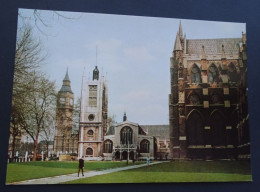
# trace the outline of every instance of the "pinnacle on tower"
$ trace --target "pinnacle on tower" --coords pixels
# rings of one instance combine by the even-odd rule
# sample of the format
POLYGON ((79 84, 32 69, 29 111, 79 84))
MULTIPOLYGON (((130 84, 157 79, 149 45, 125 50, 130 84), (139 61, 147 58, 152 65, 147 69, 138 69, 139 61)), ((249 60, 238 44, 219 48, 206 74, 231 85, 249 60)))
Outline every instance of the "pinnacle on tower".
POLYGON ((63 80, 63 82, 62 86, 60 90, 60 92, 68 92, 73 93, 71 89, 69 76, 68 73, 68 68, 67 66, 66 74, 63 80))
POLYGON ((203 44, 202 49, 202 55, 201 59, 202 59, 206 60, 206 56, 204 46, 203 44))
POLYGON ((226 57, 224 49, 224 45, 222 45, 222 52, 221 59, 226 59, 226 57))
POLYGON ((96 65, 95 68, 93 71, 93 80, 99 80, 99 71, 96 65))
POLYGON ((179 34, 178 35, 177 33, 174 47, 174 51, 181 51, 182 49, 182 47, 180 39, 179 34))
POLYGON ((126 111, 125 113, 124 111, 123 121, 127 121, 126 111))
POLYGON ((181 23, 181 20, 179 26, 179 32, 178 30, 179 36, 182 40, 183 35, 181 23))
POLYGON ((70 81, 68 73, 68 68, 67 66, 66 74, 63 81, 70 81))
POLYGON ((186 38, 186 32, 184 35, 184 40, 182 41, 184 41, 183 45, 184 49, 184 53, 188 52, 187 51, 186 38))
POLYGON ((242 33, 242 43, 245 44, 246 44, 246 35, 243 31, 242 33))

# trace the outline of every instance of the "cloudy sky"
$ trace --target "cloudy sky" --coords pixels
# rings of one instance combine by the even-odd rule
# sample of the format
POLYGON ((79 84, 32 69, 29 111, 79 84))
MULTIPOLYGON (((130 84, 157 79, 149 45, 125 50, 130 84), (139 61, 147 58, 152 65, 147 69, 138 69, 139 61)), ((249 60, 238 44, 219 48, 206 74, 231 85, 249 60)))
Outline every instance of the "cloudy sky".
MULTIPOLYGON (((118 123, 122 121, 124 111, 126 111, 129 121, 135 122, 141 124, 169 124, 168 96, 170 92, 170 78, 169 65, 176 35, 181 19, 147 17, 85 13, 57 12, 71 19, 64 19, 56 15, 51 11, 40 11, 41 17, 48 26, 44 26, 38 21, 38 29, 34 24, 34 20, 31 18, 33 11, 28 9, 20 9, 20 14, 25 17, 30 19, 25 19, 34 27, 35 37, 41 39, 48 56, 42 69, 49 75, 50 79, 56 81, 57 91, 59 91, 68 66, 72 89, 76 98, 80 97, 81 81, 84 67, 85 69, 85 75, 92 77, 92 72, 97 62, 100 74, 103 74, 108 81, 108 96, 109 102, 108 109, 110 115, 115 115, 118 123), (96 57, 96 46, 97 48, 97 60, 96 57)), ((189 20, 182 19, 182 27, 187 39, 216 38, 234 38, 241 37, 241 33, 246 31, 246 25, 242 23, 235 23, 189 20)), ((19 18, 18 24, 22 22, 19 18)))

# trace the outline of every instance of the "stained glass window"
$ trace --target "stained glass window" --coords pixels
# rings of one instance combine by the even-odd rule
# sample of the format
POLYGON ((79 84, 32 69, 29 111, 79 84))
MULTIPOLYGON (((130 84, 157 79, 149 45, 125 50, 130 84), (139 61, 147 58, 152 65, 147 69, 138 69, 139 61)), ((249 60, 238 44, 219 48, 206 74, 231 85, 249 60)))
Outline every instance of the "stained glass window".
POLYGON ((200 70, 197 65, 194 64, 191 70, 191 83, 201 83, 201 74, 200 70))

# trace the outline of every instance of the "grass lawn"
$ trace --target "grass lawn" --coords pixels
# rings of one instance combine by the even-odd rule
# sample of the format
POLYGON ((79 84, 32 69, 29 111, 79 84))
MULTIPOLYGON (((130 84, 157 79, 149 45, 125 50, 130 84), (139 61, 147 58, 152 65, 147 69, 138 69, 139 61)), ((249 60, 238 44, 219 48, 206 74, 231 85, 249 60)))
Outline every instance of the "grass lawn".
POLYGON ((250 161, 183 161, 185 162, 173 161, 175 162, 164 163, 136 169, 129 170, 98 176, 66 182, 66 183, 71 184, 94 183, 137 183, 178 182, 219 182, 242 181, 251 181, 252 179, 250 165, 250 161))
MULTIPOLYGON (((53 176, 75 173, 78 171, 78 162, 63 162, 53 161, 45 162, 37 161, 37 162, 15 163, 8 163, 7 168, 6 183, 11 183, 13 182, 26 180, 53 176)), ((87 162, 85 160, 85 167, 84 171, 96 170, 100 170, 110 168, 121 167, 126 166, 126 162, 93 162, 95 161, 87 162)), ((132 165, 131 163, 128 165, 132 165)))

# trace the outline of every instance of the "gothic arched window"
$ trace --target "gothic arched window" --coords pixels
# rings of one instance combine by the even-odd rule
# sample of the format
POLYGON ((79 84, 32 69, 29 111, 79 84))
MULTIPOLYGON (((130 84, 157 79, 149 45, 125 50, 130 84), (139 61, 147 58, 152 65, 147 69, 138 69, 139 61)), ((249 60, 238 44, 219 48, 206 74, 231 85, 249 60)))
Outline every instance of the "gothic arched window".
POLYGON ((123 127, 120 132, 120 140, 121 144, 132 144, 133 140, 132 142, 133 132, 133 131, 130 127, 126 126, 127 127, 123 127))
POLYGON ((218 81, 218 77, 219 73, 217 67, 213 64, 211 64, 209 68, 208 75, 209 83, 219 82, 218 81))
POLYGON ((189 97, 189 104, 195 105, 200 104, 200 99, 198 95, 193 93, 193 95, 192 93, 189 97))
POLYGON ((204 125, 203 120, 201 116, 198 111, 194 111, 188 116, 187 125, 187 144, 190 145, 203 145, 205 144, 204 131, 204 125))
POLYGON ((178 73, 179 71, 179 78, 183 78, 183 66, 181 62, 180 64, 179 69, 178 73))
POLYGON ((86 155, 89 156, 93 156, 93 149, 91 148, 87 148, 86 151, 86 155))
POLYGON ((88 136, 93 136, 93 132, 94 134, 93 130, 89 130, 87 133, 88 136))
POLYGON ((150 142, 147 140, 145 139, 141 141, 140 146, 140 152, 143 153, 149 153, 150 142))
POLYGON ((214 104, 220 104, 221 103, 221 99, 219 95, 215 93, 213 95, 212 93, 211 99, 211 103, 214 104))
POLYGON ((237 82, 238 81, 238 77, 236 68, 234 64, 232 63, 231 62, 228 66, 228 72, 229 78, 231 82, 237 82))
POLYGON ((113 142, 110 140, 105 140, 104 143, 104 153, 112 153, 113 146, 113 142))
POLYGON ((201 73, 199 67, 195 64, 194 64, 191 70, 191 76, 190 74, 191 78, 191 83, 201 83, 201 73))
POLYGON ((212 145, 215 146, 225 146, 226 144, 226 132, 225 121, 223 115, 219 114, 221 113, 217 111, 212 115, 210 120, 211 124, 211 137, 212 145))

